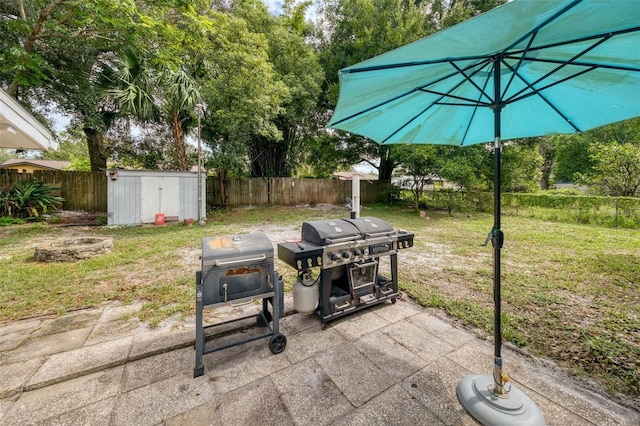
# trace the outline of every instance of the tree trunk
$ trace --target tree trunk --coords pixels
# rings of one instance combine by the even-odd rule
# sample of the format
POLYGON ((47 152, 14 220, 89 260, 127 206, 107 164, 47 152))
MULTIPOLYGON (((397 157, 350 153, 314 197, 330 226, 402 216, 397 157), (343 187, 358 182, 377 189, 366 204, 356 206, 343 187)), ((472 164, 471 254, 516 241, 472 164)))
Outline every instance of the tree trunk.
POLYGON ((228 169, 217 169, 216 172, 218 178, 218 182, 220 191, 220 200, 222 208, 226 208, 229 203, 229 198, 226 193, 226 184, 228 176, 228 169))
POLYGON ((381 147, 380 151, 380 162, 378 167, 379 179, 382 180, 391 180, 392 173, 395 166, 395 163, 390 157, 389 147, 381 147))
POLYGON ((182 171, 188 171, 190 168, 187 160, 185 144, 184 139, 184 132, 178 114, 174 114, 172 122, 172 130, 174 141, 174 155, 176 163, 177 170, 182 171))
POLYGON ((107 169, 107 157, 104 145, 104 137, 103 133, 97 130, 85 127, 83 130, 87 138, 88 150, 90 159, 91 171, 99 171, 107 169))
POLYGON ((251 177, 286 177, 290 176, 292 167, 289 163, 288 146, 287 140, 279 141, 275 141, 259 136, 254 136, 251 141, 249 149, 250 165, 250 173, 251 177))

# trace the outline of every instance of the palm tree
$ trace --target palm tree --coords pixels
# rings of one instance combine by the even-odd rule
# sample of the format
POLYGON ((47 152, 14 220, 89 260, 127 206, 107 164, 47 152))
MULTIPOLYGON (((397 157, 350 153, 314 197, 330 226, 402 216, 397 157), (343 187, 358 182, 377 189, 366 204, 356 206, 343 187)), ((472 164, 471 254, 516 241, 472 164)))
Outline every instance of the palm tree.
POLYGON ((121 114, 131 116, 143 122, 155 122, 167 124, 171 128, 173 137, 174 157, 177 170, 185 171, 190 169, 186 154, 185 141, 185 136, 194 120, 194 110, 197 103, 200 99, 200 93, 195 79, 183 69, 172 70, 168 68, 157 70, 150 66, 144 57, 144 53, 136 49, 129 48, 122 51, 117 61, 116 70, 108 80, 112 86, 107 91, 108 95, 117 106, 121 114))
POLYGON ((193 121, 193 116, 196 105, 201 99, 200 92, 197 86, 196 80, 183 69, 181 68, 175 71, 167 70, 163 73, 162 84, 163 93, 161 109, 164 117, 168 120, 171 127, 174 141, 174 155, 178 171, 179 170, 185 171, 190 169, 187 159, 185 146, 184 137, 193 121))

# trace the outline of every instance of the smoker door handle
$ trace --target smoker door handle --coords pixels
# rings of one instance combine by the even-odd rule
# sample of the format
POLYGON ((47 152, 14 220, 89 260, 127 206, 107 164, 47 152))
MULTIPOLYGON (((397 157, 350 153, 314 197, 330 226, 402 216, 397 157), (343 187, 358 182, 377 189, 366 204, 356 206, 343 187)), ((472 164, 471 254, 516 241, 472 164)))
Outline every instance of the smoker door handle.
POLYGON ((248 263, 262 261, 266 259, 266 255, 262 255, 254 258, 245 259, 245 258, 241 259, 237 259, 228 261, 214 261, 214 266, 224 266, 239 263, 248 263))

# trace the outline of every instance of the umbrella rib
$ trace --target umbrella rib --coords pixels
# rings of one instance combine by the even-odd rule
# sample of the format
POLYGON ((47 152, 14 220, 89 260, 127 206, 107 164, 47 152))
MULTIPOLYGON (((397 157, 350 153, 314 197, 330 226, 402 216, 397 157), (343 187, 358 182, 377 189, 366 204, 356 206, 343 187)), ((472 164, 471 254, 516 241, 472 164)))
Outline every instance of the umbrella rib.
POLYGON ((474 56, 469 56, 450 58, 440 58, 432 60, 416 61, 376 65, 354 68, 346 68, 339 71, 343 73, 356 73, 391 69, 398 68, 418 66, 448 63, 453 60, 458 61, 483 60, 487 60, 487 55, 472 55, 474 56))
MULTIPOLYGON (((561 46, 569 45, 597 39, 608 39, 618 35, 622 35, 640 31, 640 26, 632 27, 605 33, 601 33, 583 37, 537 46, 530 48, 525 48, 525 49, 509 51, 508 49, 505 49, 505 54, 510 55, 519 55, 527 50, 532 52, 542 50, 549 49, 561 46)), ((526 58, 530 60, 535 60, 535 58, 532 59, 526 58)), ((524 37, 520 39, 520 41, 524 39, 524 37)))
MULTIPOLYGON (((417 90, 438 95, 441 97, 433 102, 420 112, 406 122, 388 136, 381 141, 381 145, 385 143, 392 137, 398 133, 412 122, 446 97, 454 98, 470 102, 470 104, 464 104, 467 106, 478 106, 478 104, 485 106, 490 106, 490 104, 482 103, 473 100, 452 95, 451 92, 461 86, 464 81, 461 81, 454 87, 450 89, 449 93, 436 92, 425 88, 426 87, 436 83, 459 73, 453 73, 419 88, 417 90)), ((356 113, 350 117, 353 117, 367 111, 362 111, 364 112, 356 113)), ((465 70, 475 66, 475 64, 466 68, 465 70)), ((338 122, 338 123, 347 119, 346 118, 338 122)))
POLYGON ((336 125, 352 119, 360 115, 371 111, 377 108, 401 98, 417 91, 421 89, 413 89, 409 91, 384 101, 365 109, 348 116, 335 122, 331 123, 331 127, 336 125))
MULTIPOLYGON (((444 93, 422 88, 417 90, 432 94, 441 96, 440 99, 445 98, 450 98, 468 102, 469 103, 451 103, 436 101, 432 104, 448 105, 471 106, 477 107, 478 106, 484 106, 488 107, 494 104, 487 102, 483 102, 479 100, 476 100, 459 96, 453 95, 449 93, 444 93)), ((486 94, 480 90, 483 90, 479 88, 481 96, 486 94)))
POLYGON ((534 88, 531 83, 527 82, 522 76, 518 75, 518 76, 532 91, 523 95, 518 97, 513 96, 506 101, 508 103, 514 103, 531 96, 536 95, 541 96, 540 92, 541 92, 559 84, 560 84, 584 74, 588 72, 592 71, 597 68, 594 66, 584 69, 579 72, 573 74, 562 79, 549 84, 538 89, 534 88))
MULTIPOLYGON (((579 132, 582 130, 575 126, 571 120, 564 114, 540 92, 561 83, 593 70, 593 69, 585 69, 580 72, 559 81, 550 84, 540 89, 534 88, 532 84, 528 82, 519 74, 516 75, 520 78, 531 91, 523 96, 517 98, 513 97, 504 102, 508 103, 514 103, 531 96, 536 95, 538 96, 547 104, 561 117, 572 127, 579 132)), ((511 68, 507 63, 506 65, 511 69, 511 68)))
POLYGON ((544 27, 553 22, 578 4, 584 0, 575 0, 563 8, 530 31, 525 34, 514 42, 510 46, 503 50, 503 52, 507 52, 515 46, 516 46, 524 40, 529 37, 534 33, 537 32, 544 27))
MULTIPOLYGON (((529 89, 536 91, 533 87, 550 76, 569 65, 574 65, 576 60, 603 43, 611 37, 611 35, 605 35, 605 36, 587 48, 575 55, 571 58, 569 60, 560 62, 558 66, 541 77, 532 83, 525 82, 529 89)), ((506 102, 510 102, 514 99, 522 99, 517 97, 528 89, 524 88, 517 92, 512 95, 506 102)), ((509 65, 505 63, 513 72, 517 74, 517 70, 513 70, 509 65)), ((572 78, 581 75, 581 72, 571 77, 572 78)), ((564 79, 561 81, 565 81, 568 79, 564 79)), ((544 88, 551 87, 548 86, 544 88)))
MULTIPOLYGON (((458 74, 458 72, 452 72, 436 80, 430 82, 420 87, 415 88, 390 99, 384 101, 339 120, 330 125, 336 125, 352 119, 362 114, 366 113, 384 105, 395 101, 417 91, 429 92, 444 97, 455 97, 452 95, 444 93, 431 91, 424 88, 445 80, 458 74)), ((471 103, 475 103, 474 100, 462 98, 458 98, 458 99, 467 101, 471 103)), ((464 68, 465 71, 479 64, 474 64, 464 68)), ((453 90, 460 86, 463 83, 461 82, 452 89, 453 90)), ((426 109, 418 115, 418 116, 426 111, 426 109)), ((438 62, 449 62, 448 60, 438 62)), ((389 136, 390 138, 393 134, 389 136)))
MULTIPOLYGON (((534 40, 538 33, 537 29, 536 31, 532 33, 526 47, 523 51, 518 60, 518 62, 507 83, 504 90, 503 89, 503 94, 506 94, 520 68, 525 58, 527 53, 530 52, 531 46, 534 40)), ((505 65, 510 68, 506 63, 505 61, 505 65)), ((503 57, 503 61, 507 56, 503 57)))
MULTIPOLYGON (((432 85, 456 75, 456 72, 452 72, 444 76, 423 86, 415 88, 404 93, 398 95, 392 98, 379 103, 375 105, 353 114, 335 122, 330 125, 336 125, 352 119, 362 114, 366 113, 384 105, 395 101, 401 98, 409 95, 417 91, 426 91, 422 88, 432 85)), ((443 95, 440 93, 436 93, 434 94, 443 95)))
MULTIPOLYGON (((616 65, 603 64, 592 62, 575 61, 570 63, 571 65, 582 66, 588 68, 600 68, 616 70, 636 72, 640 72, 640 68, 636 67, 616 65)), ((561 60, 550 59, 540 58, 528 59, 530 61, 546 63, 562 64, 566 64, 566 62, 561 60)))
MULTIPOLYGON (((472 123, 478 110, 477 104, 476 107, 473 112, 470 119, 467 124, 465 131, 459 146, 463 146, 471 127, 471 123, 472 123)), ((485 91, 490 79, 485 79, 484 85, 482 89, 482 93, 483 92, 485 91)), ((494 100, 494 102, 498 102, 498 100, 494 100)))
MULTIPOLYGON (((479 91, 480 95, 485 97, 491 101, 491 98, 485 91, 476 84, 477 83, 470 78, 481 70, 477 68, 474 73, 470 76, 467 75, 466 72, 471 67, 467 67, 465 70, 461 69, 454 61, 449 61, 450 65, 455 68, 458 72, 460 74, 471 84, 479 91)), ((457 97, 451 96, 455 98, 457 97)), ((472 65, 475 66, 476 64, 472 65)))

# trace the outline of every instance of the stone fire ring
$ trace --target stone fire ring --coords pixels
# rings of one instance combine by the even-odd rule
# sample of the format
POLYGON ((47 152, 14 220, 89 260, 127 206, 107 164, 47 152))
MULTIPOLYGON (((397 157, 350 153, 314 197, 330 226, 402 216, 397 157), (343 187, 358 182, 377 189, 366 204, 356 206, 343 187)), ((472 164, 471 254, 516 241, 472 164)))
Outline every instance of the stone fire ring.
POLYGON ((35 260, 42 262, 67 262, 80 260, 111 252, 113 245, 113 238, 109 237, 79 237, 36 246, 35 251, 35 260))

